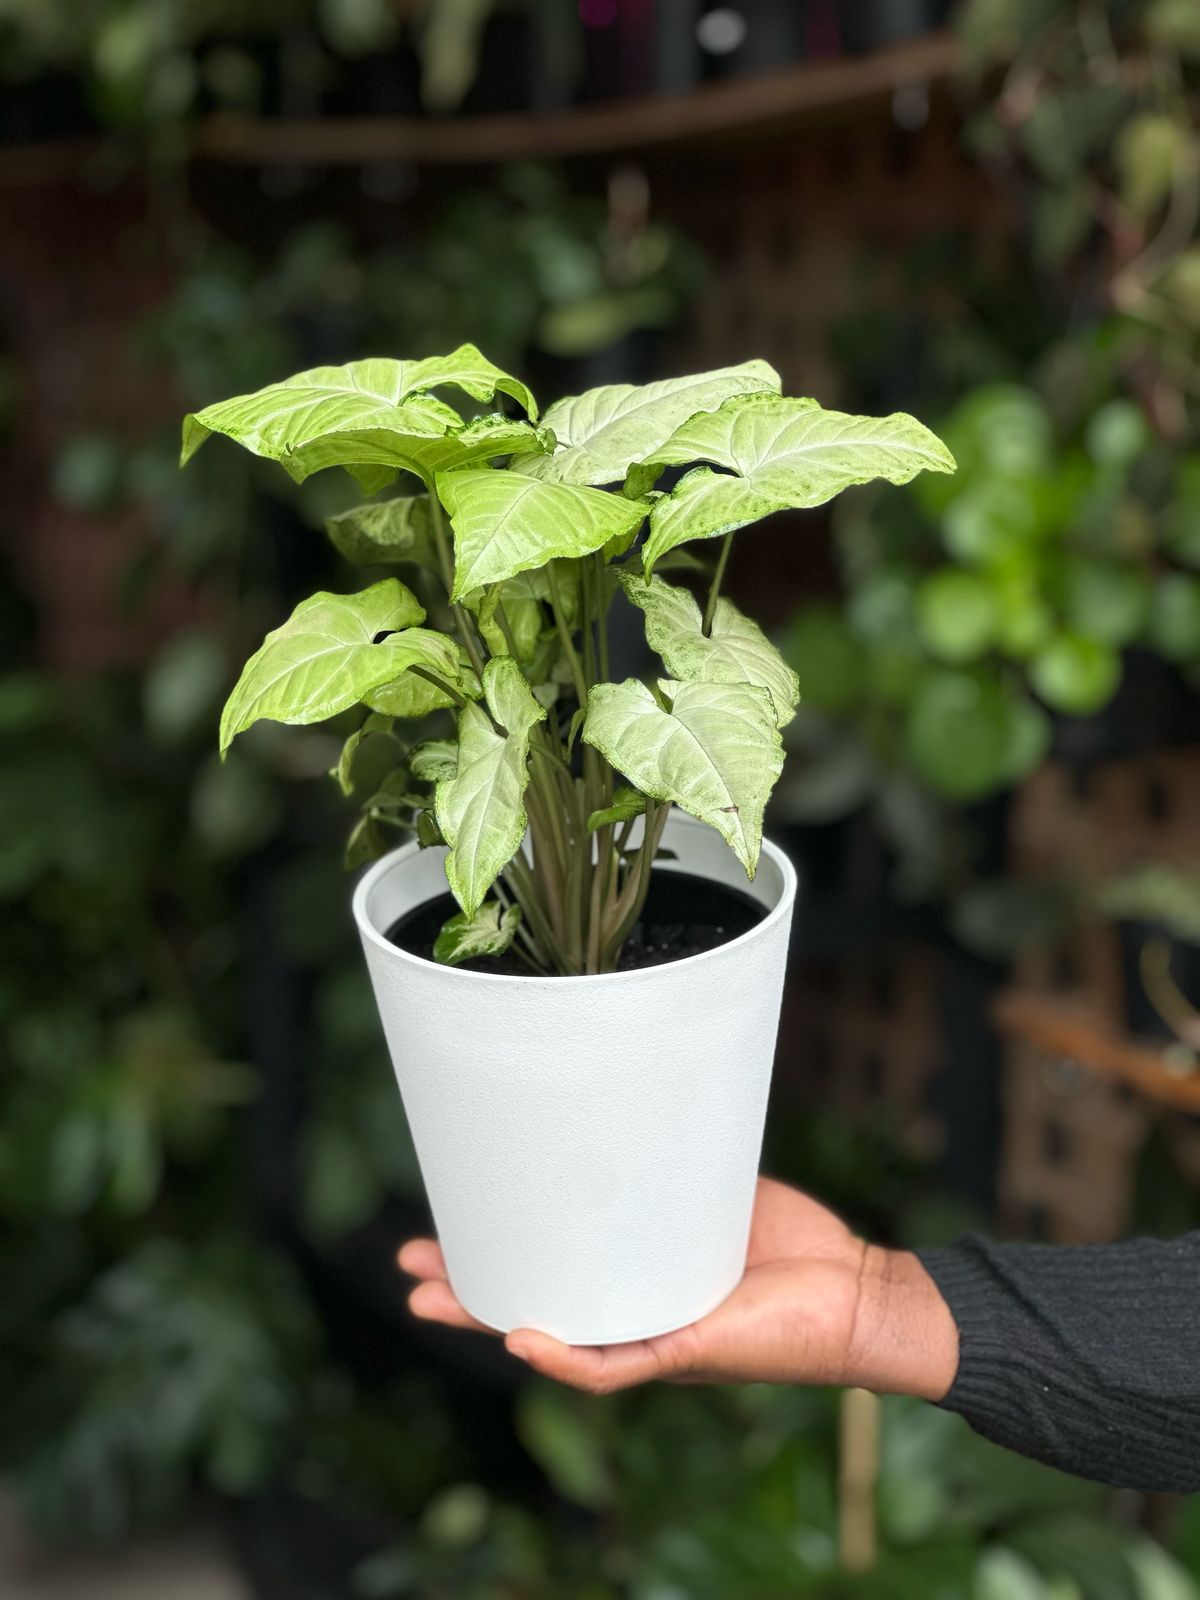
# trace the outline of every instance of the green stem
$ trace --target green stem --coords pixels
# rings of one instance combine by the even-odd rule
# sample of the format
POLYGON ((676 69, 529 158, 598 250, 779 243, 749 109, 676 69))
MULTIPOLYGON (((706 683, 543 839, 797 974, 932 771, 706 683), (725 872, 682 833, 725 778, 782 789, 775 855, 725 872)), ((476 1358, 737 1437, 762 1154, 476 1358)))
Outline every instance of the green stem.
POLYGON ((555 570, 555 562, 551 561, 546 567, 551 595, 551 606, 556 626, 571 673, 579 704, 582 708, 587 702, 587 688, 583 670, 566 621, 562 598, 555 570))
POLYGON ((603 945, 602 958, 606 968, 618 958, 622 947, 642 912, 649 889, 654 860, 671 805, 648 802, 643 839, 636 861, 613 907, 614 928, 603 945))
POLYGON ((591 559, 581 562, 580 574, 581 579, 583 668, 585 683, 588 689, 597 681, 597 655, 594 629, 598 600, 594 590, 594 570, 591 559))
POLYGON ((513 632, 508 619, 502 599, 497 598, 494 613, 510 655, 513 659, 517 661, 518 653, 513 632))
MULTIPOLYGON (((549 976, 549 970, 542 961, 536 942, 531 934, 523 913, 517 925, 514 943, 518 947, 517 954, 540 976, 549 976)), ((516 896, 510 894, 502 879, 498 877, 494 886, 496 894, 502 905, 507 908, 516 902, 516 896)))
POLYGON ((464 708, 471 703, 461 692, 434 672, 421 666, 413 665, 408 670, 427 681, 449 696, 458 707, 464 708))
POLYGON ((596 860, 592 865, 591 888, 588 917, 587 956, 585 970, 589 973, 598 973, 601 969, 604 894, 612 851, 612 825, 608 824, 598 830, 595 836, 596 860))
POLYGON ((725 534, 710 588, 704 612, 702 630, 705 637, 710 637, 725 570, 731 550, 733 533, 725 534))
POLYGON ((430 487, 428 491, 431 521, 441 574, 459 637, 477 676, 482 680, 484 656, 473 625, 464 607, 452 599, 454 583, 454 567, 447 534, 444 511, 434 489, 430 487))
POLYGON ((516 899, 541 944, 541 956, 566 973, 571 970, 565 963, 562 942, 550 924, 538 896, 532 873, 525 858, 518 852, 505 868, 505 874, 511 885, 516 899))
POLYGON ((606 564, 602 553, 598 552, 594 556, 595 566, 595 578, 597 601, 597 627, 599 646, 599 677, 602 682, 609 682, 610 672, 608 627, 609 604, 605 600, 605 583, 606 564))

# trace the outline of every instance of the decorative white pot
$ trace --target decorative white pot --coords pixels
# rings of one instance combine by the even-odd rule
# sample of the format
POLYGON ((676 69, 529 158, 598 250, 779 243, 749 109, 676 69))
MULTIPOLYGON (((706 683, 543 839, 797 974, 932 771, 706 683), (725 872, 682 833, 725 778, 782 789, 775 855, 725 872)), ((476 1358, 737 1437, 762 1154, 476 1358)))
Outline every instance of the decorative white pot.
POLYGON ((712 1310, 733 1290, 742 1274, 775 1045, 796 879, 791 863, 767 842, 753 884, 714 830, 673 811, 662 843, 677 854, 654 871, 685 871, 750 893, 768 913, 758 926, 714 950, 666 964, 624 973, 576 977, 509 976, 455 970, 405 953, 384 936, 400 918, 446 890, 442 850, 407 845, 377 862, 359 881, 352 904, 452 1286, 461 1302, 480 1321, 503 1332, 527 1325, 576 1345, 640 1340, 688 1323, 712 1310))

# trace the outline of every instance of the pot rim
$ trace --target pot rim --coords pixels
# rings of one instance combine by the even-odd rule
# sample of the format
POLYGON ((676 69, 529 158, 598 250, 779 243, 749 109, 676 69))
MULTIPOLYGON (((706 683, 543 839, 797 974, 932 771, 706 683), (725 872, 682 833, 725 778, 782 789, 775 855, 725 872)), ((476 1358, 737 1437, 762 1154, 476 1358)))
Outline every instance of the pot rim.
MULTIPOLYGON (((361 936, 392 960, 422 968, 431 968, 460 980, 468 979, 496 985, 550 985, 559 993, 565 985, 631 985, 673 971, 693 969, 751 941, 764 937, 774 926, 791 914, 797 891, 797 872, 786 853, 764 836, 761 851, 779 870, 783 882, 778 900, 759 923, 737 937, 693 956, 627 972, 569 975, 551 975, 468 972, 414 955, 389 941, 368 916, 368 900, 377 883, 404 862, 415 858, 422 848, 413 840, 386 854, 365 871, 354 889, 351 908, 361 936)), ((676 809, 671 821, 676 825, 709 831, 708 825, 676 809)), ((677 870, 667 866, 656 870, 677 870)))

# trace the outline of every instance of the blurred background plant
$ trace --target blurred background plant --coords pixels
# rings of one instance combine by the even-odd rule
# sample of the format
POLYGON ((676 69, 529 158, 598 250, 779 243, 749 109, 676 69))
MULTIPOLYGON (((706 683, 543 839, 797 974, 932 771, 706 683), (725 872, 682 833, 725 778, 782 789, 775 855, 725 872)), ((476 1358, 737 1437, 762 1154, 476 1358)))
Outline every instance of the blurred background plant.
MULTIPOLYGON (((228 1513, 242 1566, 269 1600, 364 1596, 668 1600, 881 1593, 968 1600, 1187 1600, 1200 1573, 1199 1522, 1148 1509, 1014 1462, 941 1414, 891 1402, 884 1410, 872 1570, 847 1571, 835 1406, 831 1396, 671 1391, 600 1403, 526 1386, 492 1346, 411 1325, 389 1260, 395 1240, 424 1223, 413 1155, 345 911, 344 809, 325 776, 349 727, 258 733, 221 765, 212 734, 232 663, 306 591, 358 581, 315 532, 345 502, 321 476, 293 489, 237 452, 176 472, 178 415, 307 365, 383 350, 420 356, 470 338, 547 395, 693 365, 753 352, 836 378, 827 403, 915 411, 951 439, 960 474, 907 495, 853 500, 832 530, 836 569, 780 630, 806 695, 775 829, 788 831, 807 877, 767 1160, 881 1239, 935 1242, 991 1221, 997 1111, 977 1098, 994 1042, 982 1009, 1000 970, 963 960, 962 943, 1001 957, 1058 936, 1097 883, 1019 878, 1004 844, 1010 809, 1032 777, 1196 738, 1194 686, 1200 659, 1200 457, 1195 436, 1197 31, 1190 3, 970 0, 956 15, 959 113, 913 71, 844 130, 741 129, 754 155, 682 147, 675 175, 625 147, 569 163, 421 167, 404 156, 206 162, 203 143, 323 119, 542 111, 712 80, 714 97, 759 67, 893 44, 942 20, 938 4, 697 6, 659 29, 661 78, 647 78, 643 7, 451 3, 86 5, 0 0, 0 198, 8 250, 24 228, 51 241, 48 258, 0 252, 22 310, 51 278, 50 323, 1 314, 0 447, 10 471, 0 595, 0 1402, 0 1471, 43 1536, 113 1540, 202 1493, 228 1513), (857 255, 896 258, 902 303, 865 285, 819 358, 792 331, 806 288, 775 307, 752 274, 794 247, 754 218, 777 191, 811 237, 836 228, 839 192, 881 181, 867 210, 944 186, 950 163, 988 203, 1003 242, 981 269, 951 229, 879 246, 874 212, 849 225, 857 255), (889 930, 941 963, 945 1035, 928 1042, 878 941, 889 930), (940 1082, 944 1128, 884 1075, 893 1042, 940 1082), (834 1020, 845 982, 852 1048, 804 1031, 834 1020), (119 326, 117 360, 89 336, 109 317, 119 326), (731 270, 717 243, 728 235, 753 267, 731 270), (859 906, 863 839, 874 898, 859 906)), ((1145 1226, 1190 1226, 1196 1199, 1152 1139, 1136 1201, 1145 1226)), ((780 617, 803 595, 822 529, 805 523, 768 576, 780 617)), ((1188 880, 1153 860, 1160 911, 1188 880)))
MULTIPOLYGON (((972 879, 971 843, 953 820, 965 807, 1008 790, 1055 749, 1095 756, 1106 742, 1103 714, 1127 678, 1161 688, 1156 662, 1195 681, 1200 661, 1200 460, 1195 429, 1200 325, 1188 286, 1196 269, 1200 174, 1193 63, 1200 47, 1191 8, 1166 5, 1064 6, 973 0, 956 20, 975 109, 965 128, 968 145, 1006 191, 1024 235, 1038 303, 1015 338, 1007 284, 977 285, 971 321, 934 340, 924 362, 934 389, 944 393, 968 359, 985 379, 952 405, 941 427, 961 466, 955 478, 896 497, 852 504, 836 529, 845 603, 801 610, 788 637, 808 708, 792 738, 808 757, 791 783, 789 811, 800 821, 826 821, 868 803, 899 855, 899 885, 907 894, 960 893, 972 879)), ((1156 723, 1136 730, 1145 743, 1172 737, 1170 696, 1157 692, 1156 723)), ((1128 718, 1106 730, 1109 747, 1129 737, 1128 718)))

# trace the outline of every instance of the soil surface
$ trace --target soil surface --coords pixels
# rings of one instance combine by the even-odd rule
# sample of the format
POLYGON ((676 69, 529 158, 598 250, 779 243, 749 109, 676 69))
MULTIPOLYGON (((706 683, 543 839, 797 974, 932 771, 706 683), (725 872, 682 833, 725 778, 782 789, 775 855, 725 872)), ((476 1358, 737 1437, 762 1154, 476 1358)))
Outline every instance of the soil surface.
MULTIPOLYGON (((665 964, 707 952, 746 933, 766 917, 764 906, 747 894, 686 873, 654 871, 644 913, 626 944, 616 970, 624 972, 665 964)), ((388 940, 410 954, 432 961, 433 944, 445 921, 459 909, 449 892, 414 909, 387 931, 388 940)), ((465 970, 504 975, 531 976, 529 967, 510 950, 503 955, 462 963, 465 970)))

